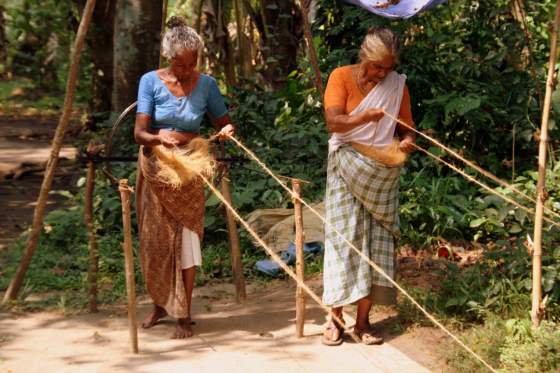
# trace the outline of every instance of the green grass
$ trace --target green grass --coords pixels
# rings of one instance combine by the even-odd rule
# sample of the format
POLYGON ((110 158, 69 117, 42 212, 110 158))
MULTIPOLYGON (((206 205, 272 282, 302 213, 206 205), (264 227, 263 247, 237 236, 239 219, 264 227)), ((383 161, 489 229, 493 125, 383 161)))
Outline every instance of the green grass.
MULTIPOLYGON (((484 324, 473 327, 463 333, 462 339, 465 344, 470 347, 489 364, 500 372, 517 372, 521 373, 544 372, 558 372, 560 368, 560 332, 559 325, 548 321, 543 321, 539 327, 535 329, 531 325, 531 321, 527 319, 512 319, 505 321, 495 316, 487 318, 484 324)), ((448 342, 452 345, 445 346, 441 353, 451 372, 469 372, 482 371, 486 369, 473 356, 455 343, 448 342)))
MULTIPOLYGON (((23 310, 32 311, 47 309, 57 309, 67 313, 88 307, 88 290, 87 275, 89 264, 89 258, 86 231, 83 222, 83 210, 78 204, 69 208, 52 211, 45 217, 45 228, 41 235, 18 300, 10 306, 23 310)), ((112 229, 98 232, 97 242, 99 257, 98 285, 99 293, 98 298, 100 303, 110 303, 124 299, 126 295, 126 286, 124 272, 124 260, 121 246, 122 234, 118 226, 114 225, 112 229)), ((202 251, 203 263, 197 275, 196 285, 201 286, 215 280, 231 279, 232 275, 229 244, 225 241, 217 245, 205 245, 202 251)), ((19 264, 28 234, 24 233, 6 250, 0 252, 0 291, 6 289, 19 264)), ((256 271, 255 266, 256 261, 267 258, 264 250, 254 247, 243 231, 240 232, 243 269, 247 281, 256 282, 267 282, 273 279, 256 271)), ((306 259, 306 276, 312 276, 320 272, 322 267, 322 255, 306 259)), ((143 281, 138 258, 138 241, 134 239, 137 292, 143 292, 143 281)), ((120 224, 115 220, 114 224, 120 224)))
MULTIPOLYGON (((22 115, 53 115, 58 113, 63 105, 64 95, 59 93, 55 94, 51 94, 37 91, 32 80, 20 77, 16 77, 11 79, 7 79, 0 81, 0 110, 5 115, 13 116, 22 115), (20 89, 22 94, 17 94, 20 89)), ((77 101, 74 106, 80 107, 84 106, 84 103, 77 101)))

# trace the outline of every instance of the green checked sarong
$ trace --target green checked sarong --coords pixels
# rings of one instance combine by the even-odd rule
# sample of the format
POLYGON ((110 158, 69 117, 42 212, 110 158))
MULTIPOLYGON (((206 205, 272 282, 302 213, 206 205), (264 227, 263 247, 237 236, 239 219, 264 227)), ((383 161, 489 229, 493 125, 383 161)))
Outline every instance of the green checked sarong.
POLYGON ((349 146, 342 146, 329 154, 328 165, 327 186, 325 200, 326 218, 329 223, 325 227, 324 287, 323 301, 326 305, 337 307, 349 304, 367 296, 371 296, 375 304, 394 304, 396 299, 395 289, 390 282, 376 271, 346 243, 334 230, 331 225, 356 247, 387 273, 391 278, 395 278, 396 271, 395 256, 395 241, 398 234, 398 188, 400 167, 388 167, 362 155, 349 146))

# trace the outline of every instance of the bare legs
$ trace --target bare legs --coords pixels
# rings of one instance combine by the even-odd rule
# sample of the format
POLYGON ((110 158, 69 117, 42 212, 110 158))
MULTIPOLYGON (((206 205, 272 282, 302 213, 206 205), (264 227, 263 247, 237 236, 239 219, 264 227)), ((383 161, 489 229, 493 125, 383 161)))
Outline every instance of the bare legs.
POLYGON ((369 296, 358 300, 357 305, 357 312, 355 330, 360 330, 358 331, 366 330, 370 329, 369 316, 373 303, 369 296))
MULTIPOLYGON (((196 272, 196 266, 181 270, 186 293, 188 307, 188 313, 190 316, 191 310, 192 293, 194 288, 196 272)), ((191 318, 189 317, 178 319, 176 328, 174 338, 187 338, 192 336, 193 334, 191 327, 191 318)), ((154 308, 142 324, 142 328, 150 328, 156 324, 161 318, 167 317, 167 312, 161 307, 154 304, 154 308)))
POLYGON ((179 318, 177 324, 175 334, 175 338, 190 338, 193 334, 191 327, 191 320, 190 316, 191 312, 191 306, 192 294, 195 282, 196 268, 195 266, 188 268, 182 270, 183 281, 185 288, 187 300, 188 308, 188 312, 189 316, 185 318, 179 318))
MULTIPOLYGON (((342 342, 342 337, 344 329, 344 325, 342 325, 332 317, 327 324, 323 336, 323 344, 331 346, 338 345, 342 342)), ((344 322, 342 314, 342 307, 331 308, 333 313, 340 321, 344 322)))
MULTIPOLYGON (((369 320, 369 314, 373 304, 371 297, 367 296, 357 301, 357 310, 356 323, 354 327, 354 331, 364 344, 375 344, 382 343, 383 339, 373 336, 371 333, 371 326, 369 320)), ((336 345, 341 344, 344 327, 334 320, 330 320, 323 334, 323 343, 329 345, 336 345)), ((333 314, 343 321, 342 311, 342 307, 336 307, 332 309, 333 314)))
POLYGON ((163 308, 159 306, 154 304, 154 307, 152 311, 146 318, 143 322, 141 327, 147 329, 153 327, 160 319, 165 317, 166 315, 167 317, 167 312, 163 308))

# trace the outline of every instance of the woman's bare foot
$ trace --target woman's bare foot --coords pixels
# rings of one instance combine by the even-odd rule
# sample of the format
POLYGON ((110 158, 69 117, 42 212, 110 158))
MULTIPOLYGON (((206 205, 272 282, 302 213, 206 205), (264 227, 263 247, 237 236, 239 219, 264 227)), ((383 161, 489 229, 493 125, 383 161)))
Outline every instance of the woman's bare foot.
POLYGON ((342 337, 344 329, 338 326, 336 322, 330 321, 327 325, 324 331, 322 339, 322 344, 330 346, 336 346, 342 344, 342 337))
POLYGON ((152 327, 161 319, 167 316, 167 313, 164 308, 161 307, 157 305, 154 305, 154 309, 153 310, 142 323, 142 328, 147 329, 151 328, 152 327))
POLYGON ((193 333, 192 329, 191 328, 191 321, 190 317, 186 318, 182 318, 178 319, 175 333, 174 338, 177 339, 182 339, 192 337, 193 333))
POLYGON ((336 346, 341 344, 343 340, 344 329, 345 329, 343 316, 342 315, 342 308, 338 309, 334 309, 334 315, 343 323, 341 324, 335 319, 331 318, 328 322, 325 328, 322 338, 322 344, 330 346, 336 346))
POLYGON ((363 344, 368 345, 373 345, 382 344, 384 341, 384 339, 375 335, 370 325, 369 327, 365 328, 358 328, 356 325, 354 328, 354 332, 363 344))

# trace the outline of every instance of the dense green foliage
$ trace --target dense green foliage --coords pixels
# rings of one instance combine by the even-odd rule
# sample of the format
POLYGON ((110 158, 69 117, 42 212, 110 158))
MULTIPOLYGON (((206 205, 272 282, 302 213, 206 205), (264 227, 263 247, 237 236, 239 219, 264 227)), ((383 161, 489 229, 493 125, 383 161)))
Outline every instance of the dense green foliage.
MULTIPOLYGON (((554 10, 552 0, 525 2, 531 43, 528 48, 523 30, 512 14, 510 0, 452 1, 432 11, 406 21, 387 21, 340 1, 320 1, 314 32, 324 81, 333 67, 355 62, 361 37, 371 25, 388 25, 401 33, 403 42, 400 71, 407 74, 417 126, 504 179, 513 181, 518 188, 532 196, 535 192, 536 138, 540 114, 538 92, 543 93, 549 38, 547 29, 554 10), (536 80, 531 74, 532 65, 536 71, 536 80)), ((485 322, 484 327, 473 328, 466 336, 469 345, 478 345, 477 350, 495 366, 511 371, 553 371, 558 368, 558 334, 549 321, 532 333, 525 319, 530 308, 531 264, 526 238, 533 225, 530 215, 492 195, 424 155, 416 153, 412 156, 401 175, 400 211, 402 236, 400 242, 416 249, 432 247, 443 241, 451 241, 467 248, 472 241, 482 250, 478 261, 465 267, 449 260, 442 272, 439 288, 412 290, 430 310, 460 323, 485 322), (505 324, 496 318, 513 319, 505 324)), ((325 130, 319 93, 312 88, 309 64, 305 56, 300 56, 300 69, 290 75, 284 88, 275 92, 244 88, 223 87, 241 140, 277 173, 312 181, 304 189, 304 198, 315 203, 323 198, 326 174, 327 134, 325 130)), ((51 213, 30 273, 29 289, 40 291, 51 289, 84 291, 87 248, 78 195, 73 209, 51 213)), ((100 274, 105 300, 122 295, 123 287, 120 246, 120 203, 114 187, 100 177, 96 189, 95 213, 101 260, 100 274)), ((289 195, 252 162, 235 162, 231 168, 234 204, 243 215, 259 208, 292 207, 289 195)), ((200 281, 231 275, 223 210, 216 197, 207 200, 205 258, 200 281)), ((546 226, 544 234, 543 289, 547 305, 547 319, 556 323, 560 315, 560 230, 546 226)), ((560 110, 555 110, 550 123, 551 137, 547 187, 549 194, 546 206, 560 212, 560 165, 557 161, 560 129, 556 124, 560 110)), ((253 264, 265 255, 241 232, 243 259, 247 276, 254 276, 253 264)), ((117 133, 118 154, 134 155, 136 148, 131 141, 131 121, 117 133)), ((449 357, 451 366, 460 371, 476 370, 479 365, 454 349, 449 357)), ((114 167, 113 174, 135 180, 135 165, 114 167)), ((16 249, 9 252, 7 275, 11 273, 19 255, 16 249)), ((419 144, 448 160, 452 158, 420 138, 419 144)), ((244 157, 244 152, 232 145, 225 145, 228 156, 244 157)), ((102 139, 111 127, 111 121, 100 125, 96 136, 102 139)), ((401 302, 401 310, 413 314, 406 302, 401 302)), ((560 109, 560 94, 555 94, 555 109, 560 109)), ((0 288, 7 286, 7 276, 0 277, 0 288)), ((512 197, 511 192, 496 188, 512 197)))
MULTIPOLYGON (((431 131, 447 144, 464 151, 469 157, 477 160, 487 168, 507 178, 510 174, 504 172, 503 161, 511 161, 511 142, 514 135, 519 159, 526 160, 534 151, 535 147, 531 137, 540 114, 536 94, 536 82, 531 78, 524 50, 526 43, 521 26, 512 15, 510 1, 483 1, 478 2, 455 1, 407 21, 390 22, 379 17, 374 17, 358 8, 335 1, 322 1, 316 41, 320 44, 324 73, 334 66, 356 62, 360 38, 370 26, 387 25, 401 32, 403 43, 400 71, 407 74, 413 105, 414 117, 420 128, 431 131)), ((553 1, 527 2, 526 9, 529 15, 528 25, 533 38, 531 48, 540 82, 543 81, 548 55, 547 23, 551 20, 553 1)), ((553 138, 558 138, 558 128, 552 124, 553 138)), ((517 167, 528 168, 529 164, 521 162, 517 167)))
MULTIPOLYGON (((560 367, 560 332, 556 324, 544 321, 537 329, 533 329, 529 320, 520 320, 512 319, 504 321, 491 317, 484 325, 469 330, 465 335, 465 340, 473 347, 474 351, 484 357, 488 363, 494 367, 499 367, 498 372, 516 372, 525 373, 540 372, 547 373, 557 372, 560 367)), ((462 372, 468 372, 479 371, 485 368, 463 349, 454 346, 445 352, 445 357, 451 371, 462 372)))
MULTIPOLYGON (((69 63, 68 58, 71 46, 79 21, 79 12, 76 3, 57 0, 40 1, 36 0, 9 0, 6 5, 6 31, 8 43, 7 48, 8 60, 6 69, 13 76, 25 77, 33 79, 33 89, 26 90, 26 95, 30 95, 34 98, 59 94, 64 90, 69 63)), ((78 83, 77 95, 79 100, 87 100, 90 96, 92 67, 86 50, 82 59, 83 62, 78 83)))

